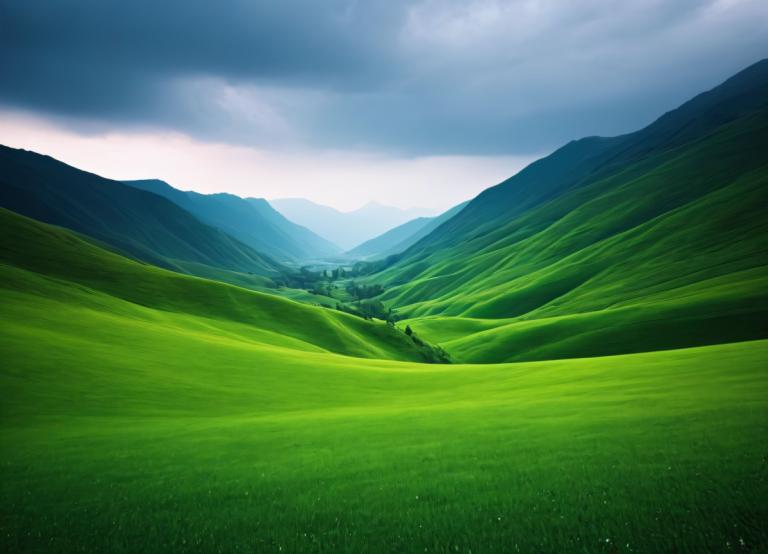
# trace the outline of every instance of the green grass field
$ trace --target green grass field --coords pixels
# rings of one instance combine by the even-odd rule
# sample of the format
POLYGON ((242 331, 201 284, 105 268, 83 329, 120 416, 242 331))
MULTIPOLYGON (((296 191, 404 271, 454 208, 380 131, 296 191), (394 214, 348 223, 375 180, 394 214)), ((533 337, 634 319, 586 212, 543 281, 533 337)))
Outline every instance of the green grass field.
POLYGON ((615 357, 488 365, 435 365, 412 363, 420 357, 401 332, 344 314, 141 265, 102 250, 66 232, 3 211, 0 351, 2 355, 0 550, 6 551, 72 551, 549 552, 758 551, 768 549, 768 449, 768 342, 761 341, 615 357))
POLYGON ((767 342, 609 358, 485 366, 428 366, 267 349, 241 341, 191 340, 171 325, 137 326, 131 320, 109 322, 109 333, 119 333, 119 345, 100 334, 85 339, 66 311, 53 311, 44 322, 4 331, 3 350, 15 371, 3 373, 3 494, 2 545, 6 550, 215 551, 439 551, 726 551, 743 543, 751 549, 766 548, 768 407, 767 342))

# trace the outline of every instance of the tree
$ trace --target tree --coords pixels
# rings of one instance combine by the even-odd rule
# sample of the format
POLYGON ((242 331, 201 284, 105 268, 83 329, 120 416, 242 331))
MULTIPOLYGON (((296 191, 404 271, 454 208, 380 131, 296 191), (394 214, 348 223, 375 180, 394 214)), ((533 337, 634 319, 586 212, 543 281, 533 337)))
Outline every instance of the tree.
POLYGON ((414 333, 413 332, 409 325, 406 325, 405 331, 406 335, 410 336, 414 333))

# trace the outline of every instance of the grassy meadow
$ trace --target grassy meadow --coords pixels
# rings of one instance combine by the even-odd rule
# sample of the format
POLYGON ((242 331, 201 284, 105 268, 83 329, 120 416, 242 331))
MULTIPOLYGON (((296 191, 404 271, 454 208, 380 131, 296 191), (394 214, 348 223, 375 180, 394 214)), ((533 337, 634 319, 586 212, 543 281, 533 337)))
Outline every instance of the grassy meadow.
POLYGON ((138 327, 129 319, 109 322, 110 332, 121 334, 120 346, 97 332, 86 339, 66 311, 52 311, 47 320, 22 328, 4 329, 3 349, 16 371, 3 374, 3 487, 2 548, 11 551, 284 551, 495 552, 568 551, 647 552, 758 551, 768 546, 765 528, 768 469, 765 446, 768 435, 768 379, 764 364, 768 351, 766 341, 619 357, 481 366, 441 366, 356 359, 331 354, 269 349, 240 340, 211 337, 192 340, 164 321, 138 327))
POLYGON ((2 319, 0 332, 2 359, 0 548, 4 551, 90 552, 245 551, 286 552, 647 552, 758 551, 767 549, 768 444, 768 341, 760 341, 613 357, 488 365, 440 365, 416 363, 422 355, 402 333, 385 325, 211 281, 183 276, 124 259, 63 230, 3 211, 2 319))

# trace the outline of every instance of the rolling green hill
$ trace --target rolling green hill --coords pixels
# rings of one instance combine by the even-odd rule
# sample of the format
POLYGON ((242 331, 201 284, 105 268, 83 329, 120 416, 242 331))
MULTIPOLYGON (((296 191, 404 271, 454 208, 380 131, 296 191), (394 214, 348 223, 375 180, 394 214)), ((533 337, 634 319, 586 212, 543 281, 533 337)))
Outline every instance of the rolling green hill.
POLYGON ((482 193, 456 216, 403 254, 396 263, 372 279, 389 285, 382 299, 412 319, 408 323, 418 332, 446 348, 459 361, 493 362, 593 356, 694 346, 768 337, 768 222, 764 215, 768 194, 768 63, 763 61, 667 115, 640 132, 612 139, 591 138, 573 143, 535 163, 505 183, 482 193))
POLYGON ((42 221, 66 227, 94 238, 136 258, 167 268, 199 275, 215 274, 220 278, 253 282, 262 285, 269 283, 268 278, 279 274, 282 270, 280 264, 217 229, 204 224, 188 212, 162 197, 69 166, 52 158, 32 152, 0 146, 0 206, 42 221), (255 274, 261 278, 254 279, 247 274, 255 274))
POLYGON ((268 255, 281 262, 293 263, 341 254, 341 249, 306 228, 291 222, 271 207, 266 200, 254 198, 244 199, 234 195, 223 193, 206 195, 190 191, 181 191, 160 180, 151 180, 123 181, 128 185, 163 196, 196 216, 202 221, 224 231, 257 251, 268 255))
MULTIPOLYGON (((306 305, 272 295, 243 289, 219 282, 190 277, 133 261, 100 248, 63 229, 42 224, 9 211, 0 209, 2 229, 0 252, 4 266, 4 282, 17 294, 35 295, 66 301, 78 306, 102 311, 111 317, 126 312, 138 320, 146 309, 163 311, 162 318, 171 321, 178 316, 178 329, 205 328, 212 330, 217 323, 227 330, 219 334, 240 334, 270 347, 288 345, 295 350, 322 351, 376 358, 423 360, 415 345, 403 334, 380 322, 375 323, 340 312, 306 305)), ((33 305, 43 300, 30 298, 28 304, 33 305)))
POLYGON ((386 325, 148 266, 104 250, 70 232, 0 210, 0 301, 4 307, 0 325, 0 459, 4 478, 0 493, 0 548, 4 551, 332 551, 451 552, 565 551, 718 551, 736 545, 756 552, 768 546, 764 447, 768 434, 768 341, 615 357, 477 366, 415 364, 420 354, 405 336, 386 325))
POLYGON ((358 260, 373 260, 382 259, 405 251, 424 237, 428 235, 438 227, 461 211, 468 202, 464 202, 435 217, 422 217, 411 220, 374 238, 369 240, 346 253, 346 257, 358 260))

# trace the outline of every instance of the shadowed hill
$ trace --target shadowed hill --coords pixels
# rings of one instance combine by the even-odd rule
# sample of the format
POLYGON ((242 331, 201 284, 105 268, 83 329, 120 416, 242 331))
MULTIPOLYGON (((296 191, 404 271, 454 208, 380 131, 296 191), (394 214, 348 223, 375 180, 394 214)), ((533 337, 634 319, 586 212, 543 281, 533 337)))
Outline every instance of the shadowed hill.
POLYGON ((163 267, 195 274, 217 273, 222 274, 220 270, 271 277, 281 273, 280 264, 219 230, 201 222, 187 211, 166 199, 154 194, 74 168, 47 156, 2 146, 0 150, 0 206, 45 222, 65 227, 94 238, 137 258, 163 267))

